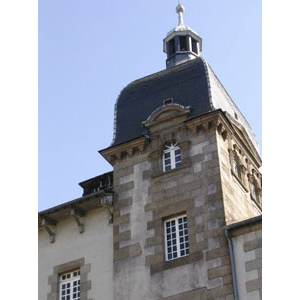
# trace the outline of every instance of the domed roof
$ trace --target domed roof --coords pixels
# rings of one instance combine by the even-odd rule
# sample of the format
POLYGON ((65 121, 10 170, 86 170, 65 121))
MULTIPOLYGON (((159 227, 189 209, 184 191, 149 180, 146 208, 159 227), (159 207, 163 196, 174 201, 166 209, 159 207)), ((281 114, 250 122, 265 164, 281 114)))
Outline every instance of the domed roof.
POLYGON ((221 109, 229 114, 244 127, 251 141, 258 152, 258 144, 250 126, 230 97, 208 64, 203 57, 199 57, 190 61, 137 80, 132 82, 122 90, 115 105, 115 124, 113 141, 111 146, 115 146, 139 137, 146 133, 141 122, 145 121, 154 110, 163 105, 165 100, 172 98, 174 103, 192 107, 192 111, 188 118, 191 119, 195 117, 217 109, 221 109))

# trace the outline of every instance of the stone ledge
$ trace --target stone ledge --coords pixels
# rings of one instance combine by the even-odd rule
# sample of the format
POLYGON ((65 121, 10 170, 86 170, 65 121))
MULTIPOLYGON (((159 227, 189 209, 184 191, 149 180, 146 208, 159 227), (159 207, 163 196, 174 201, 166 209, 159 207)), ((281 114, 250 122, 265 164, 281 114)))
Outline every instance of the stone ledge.
POLYGON ((201 288, 194 290, 185 292, 175 295, 164 298, 158 298, 155 300, 181 300, 185 299, 192 300, 206 300, 206 293, 207 289, 205 288, 201 288))
POLYGON ((151 264, 150 266, 150 270, 151 276, 155 274, 156 273, 162 272, 169 269, 176 268, 176 267, 202 260, 203 258, 203 253, 201 252, 196 252, 198 253, 191 254, 187 256, 178 258, 173 260, 168 261, 164 261, 156 264, 151 264))

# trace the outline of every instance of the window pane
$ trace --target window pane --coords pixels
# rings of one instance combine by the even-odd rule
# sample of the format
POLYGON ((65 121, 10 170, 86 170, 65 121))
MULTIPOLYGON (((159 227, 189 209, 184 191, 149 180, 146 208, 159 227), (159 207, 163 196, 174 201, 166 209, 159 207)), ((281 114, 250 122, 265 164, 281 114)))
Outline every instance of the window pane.
POLYGON ((175 152, 175 156, 176 156, 180 155, 181 151, 180 153, 180 149, 176 149, 175 152))
POLYGON ((165 159, 165 164, 166 166, 171 164, 171 159, 169 158, 170 159, 165 159))
POLYGON ((180 167, 181 165, 182 167, 182 163, 181 162, 177 162, 179 163, 176 163, 176 168, 180 167))
POLYGON ((175 157, 175 162, 180 162, 181 160, 181 155, 175 157))

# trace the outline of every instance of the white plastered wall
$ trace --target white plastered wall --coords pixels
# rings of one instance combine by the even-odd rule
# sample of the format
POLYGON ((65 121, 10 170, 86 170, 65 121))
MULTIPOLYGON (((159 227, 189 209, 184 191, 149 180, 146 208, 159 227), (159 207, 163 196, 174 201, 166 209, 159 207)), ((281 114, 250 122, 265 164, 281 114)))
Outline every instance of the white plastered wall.
POLYGON ((58 223, 55 227, 55 243, 50 243, 48 233, 43 229, 39 230, 39 296, 39 300, 47 299, 47 295, 50 291, 50 286, 48 283, 48 277, 53 274, 53 267, 79 259, 83 257, 85 260, 85 264, 91 264, 91 270, 88 274, 88 280, 91 280, 91 290, 88 291, 88 299, 98 300, 100 294, 107 300, 113 300, 113 289, 112 285, 113 281, 113 226, 109 224, 109 217, 107 211, 101 208, 89 212, 83 219, 85 228, 84 233, 80 233, 77 225, 71 217, 58 223))

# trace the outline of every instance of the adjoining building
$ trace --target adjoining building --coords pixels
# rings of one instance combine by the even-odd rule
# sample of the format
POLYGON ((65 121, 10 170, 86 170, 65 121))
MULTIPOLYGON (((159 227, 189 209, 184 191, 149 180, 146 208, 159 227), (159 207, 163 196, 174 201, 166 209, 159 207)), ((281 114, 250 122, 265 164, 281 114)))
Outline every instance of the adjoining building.
POLYGON ((115 104, 115 122, 112 145, 98 152, 113 166, 113 171, 79 183, 83 190, 82 197, 39 213, 39 299, 74 300, 187 300, 255 300, 262 299, 261 288, 261 227, 262 219, 261 160, 255 135, 247 121, 201 54, 202 38, 183 22, 184 7, 179 3, 176 9, 179 19, 178 24, 164 39, 164 51, 167 55, 166 69, 131 83, 122 90, 115 104))

